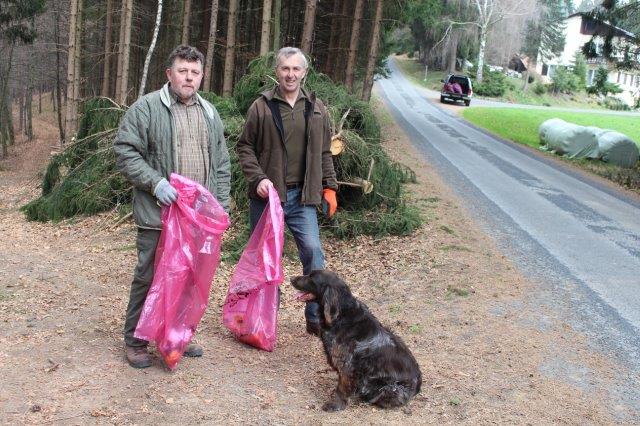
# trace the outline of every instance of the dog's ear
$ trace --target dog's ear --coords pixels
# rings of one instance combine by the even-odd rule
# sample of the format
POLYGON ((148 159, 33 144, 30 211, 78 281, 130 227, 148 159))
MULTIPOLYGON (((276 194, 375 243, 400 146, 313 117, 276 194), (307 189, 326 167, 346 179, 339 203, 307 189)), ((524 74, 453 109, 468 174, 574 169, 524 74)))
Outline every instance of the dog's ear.
POLYGON ((324 310, 325 323, 329 326, 336 320, 340 312, 340 300, 339 293, 335 287, 328 285, 324 290, 322 298, 324 310))

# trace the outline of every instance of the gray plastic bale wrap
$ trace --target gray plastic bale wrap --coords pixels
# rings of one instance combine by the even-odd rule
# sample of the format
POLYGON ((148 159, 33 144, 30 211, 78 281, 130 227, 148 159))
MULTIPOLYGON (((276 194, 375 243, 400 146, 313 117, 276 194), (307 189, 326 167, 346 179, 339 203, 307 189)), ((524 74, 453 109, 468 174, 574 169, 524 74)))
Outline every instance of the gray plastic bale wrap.
POLYGON ((556 118, 547 120, 540 125, 539 130, 539 135, 541 143, 543 149, 554 152, 561 155, 565 155, 570 158, 599 158, 599 151, 596 133, 583 126, 581 126, 556 118))
POLYGON ((635 142, 625 135, 615 131, 605 130, 598 134, 598 142, 601 160, 605 162, 627 168, 633 168, 640 156, 640 152, 635 142))

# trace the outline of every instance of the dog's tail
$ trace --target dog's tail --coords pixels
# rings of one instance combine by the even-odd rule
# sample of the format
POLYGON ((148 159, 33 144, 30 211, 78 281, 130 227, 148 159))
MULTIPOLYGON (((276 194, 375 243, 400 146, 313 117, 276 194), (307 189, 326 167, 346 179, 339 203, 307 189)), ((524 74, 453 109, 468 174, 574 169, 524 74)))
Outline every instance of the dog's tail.
POLYGON ((391 408, 403 406, 417 393, 415 384, 400 383, 396 382, 397 383, 387 384, 377 389, 375 393, 368 395, 367 402, 378 406, 382 408, 391 408))

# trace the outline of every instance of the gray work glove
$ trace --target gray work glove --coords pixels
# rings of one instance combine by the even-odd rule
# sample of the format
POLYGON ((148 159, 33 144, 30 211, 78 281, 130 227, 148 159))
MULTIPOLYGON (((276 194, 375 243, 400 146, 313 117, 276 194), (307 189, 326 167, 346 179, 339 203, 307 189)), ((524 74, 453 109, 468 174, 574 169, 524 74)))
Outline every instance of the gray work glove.
POLYGON ((154 195, 162 205, 167 206, 174 202, 178 199, 178 194, 175 188, 164 178, 156 185, 154 191, 154 195))

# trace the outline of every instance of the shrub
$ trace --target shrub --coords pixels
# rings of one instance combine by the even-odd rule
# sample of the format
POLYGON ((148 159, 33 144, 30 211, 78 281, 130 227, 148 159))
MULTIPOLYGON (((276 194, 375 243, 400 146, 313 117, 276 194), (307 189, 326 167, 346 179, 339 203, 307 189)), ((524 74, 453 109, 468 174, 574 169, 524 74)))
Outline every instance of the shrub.
POLYGON ((618 98, 612 97, 607 97, 602 101, 601 105, 602 105, 608 109, 621 111, 625 111, 630 110, 630 107, 625 102, 618 98))
POLYGON ((600 66, 596 71, 594 76, 593 85, 587 88, 587 92, 591 94, 601 95, 606 96, 609 94, 616 94, 622 91, 617 84, 608 81, 608 70, 604 67, 600 66))
POLYGON ((484 70, 482 83, 474 82, 473 88, 475 93, 482 96, 495 97, 503 96, 508 87, 507 81, 504 75, 500 72, 496 71, 495 72, 484 70))
POLYGON ((556 94, 561 93, 572 93, 577 90, 578 86, 578 79, 576 75, 569 71, 567 67, 562 66, 558 66, 555 71, 552 77, 551 91, 556 94))
POLYGON ((586 87, 586 83, 587 65, 585 57, 582 53, 578 52, 575 56, 574 66, 572 73, 576 76, 577 80, 577 86, 579 90, 584 90, 586 87))
POLYGON ((533 92, 537 95, 543 95, 545 92, 546 94, 546 89, 545 85, 540 82, 536 82, 533 87, 533 92))

